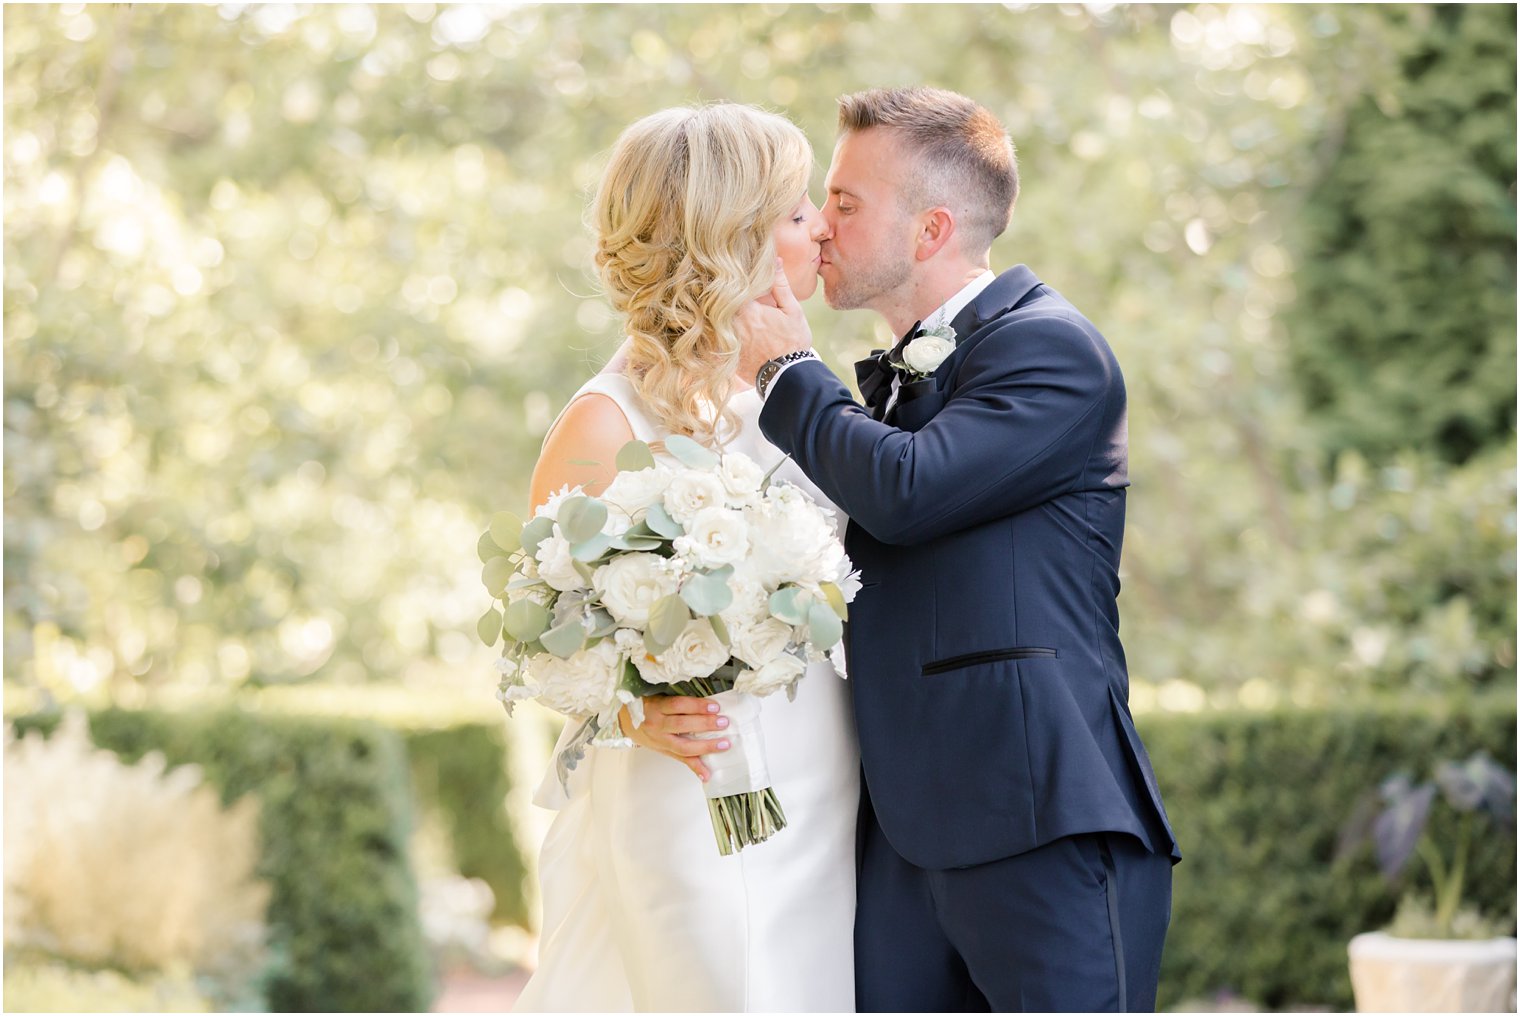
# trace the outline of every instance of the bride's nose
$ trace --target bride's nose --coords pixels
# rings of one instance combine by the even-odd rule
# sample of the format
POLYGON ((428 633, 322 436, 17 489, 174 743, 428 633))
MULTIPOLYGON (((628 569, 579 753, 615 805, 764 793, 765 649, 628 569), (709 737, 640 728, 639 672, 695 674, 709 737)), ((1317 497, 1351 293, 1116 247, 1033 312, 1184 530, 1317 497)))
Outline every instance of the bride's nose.
POLYGON ((813 215, 812 228, 810 232, 810 237, 813 242, 820 243, 831 238, 832 230, 828 221, 821 212, 815 211, 813 215))

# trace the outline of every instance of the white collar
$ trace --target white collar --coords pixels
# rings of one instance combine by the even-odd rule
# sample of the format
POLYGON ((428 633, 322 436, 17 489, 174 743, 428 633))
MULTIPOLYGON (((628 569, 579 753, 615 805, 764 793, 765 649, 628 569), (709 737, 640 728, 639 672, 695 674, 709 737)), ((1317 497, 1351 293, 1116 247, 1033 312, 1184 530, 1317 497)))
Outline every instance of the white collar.
POLYGON ((942 305, 923 320, 922 325, 926 329, 939 325, 948 325, 967 305, 996 279, 996 275, 990 270, 985 270, 967 284, 942 305))

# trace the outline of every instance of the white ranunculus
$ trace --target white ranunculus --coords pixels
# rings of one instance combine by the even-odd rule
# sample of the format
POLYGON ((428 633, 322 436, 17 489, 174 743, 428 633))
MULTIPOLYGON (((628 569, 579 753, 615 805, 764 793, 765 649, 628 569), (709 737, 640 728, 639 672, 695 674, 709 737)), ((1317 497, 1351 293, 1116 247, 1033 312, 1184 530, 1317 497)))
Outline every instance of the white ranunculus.
POLYGON ((849 558, 845 557, 842 561, 835 583, 839 588, 846 603, 852 603, 862 586, 859 570, 853 570, 849 558))
POLYGON ((679 588, 679 580, 661 556, 650 553, 624 553, 597 569, 593 577, 593 585, 603 605, 618 623, 642 628, 647 623, 650 609, 662 597, 676 593, 679 588))
POLYGON ((783 654, 793 637, 793 627, 771 617, 757 622, 729 628, 732 655, 753 667, 760 667, 783 654))
POLYGON ((652 467, 640 470, 619 472, 601 495, 601 500, 620 509, 632 520, 641 519, 649 506, 660 501, 674 474, 670 468, 661 463, 652 467))
POLYGON ((757 670, 746 670, 740 673, 736 679, 734 689, 761 697, 767 696, 792 684, 802 676, 806 667, 805 662, 789 652, 771 660, 757 670))
POLYGON ((564 484, 558 491, 551 493, 545 503, 534 511, 534 517, 545 516, 557 519, 559 509, 565 501, 573 497, 583 494, 583 487, 579 485, 572 487, 564 484))
POLYGON ((749 550, 748 525, 741 512, 721 507, 712 507, 697 512, 686 526, 686 534, 674 540, 674 550, 702 568, 716 568, 742 561, 749 550))
POLYGON ((746 564, 741 564, 727 581, 733 596, 732 603, 719 615, 730 629, 754 623, 769 617, 769 593, 746 564))
POLYGON ((602 713, 615 698, 622 671, 622 659, 614 643, 605 639, 593 646, 583 649, 564 660, 547 653, 532 657, 529 667, 533 682, 538 688, 538 700, 551 709, 570 716, 583 716, 602 713))
POLYGON ((651 655, 646 651, 633 655, 632 659, 642 678, 651 684, 669 684, 709 676, 729 659, 729 651, 718 639, 710 623, 703 617, 691 620, 674 643, 658 656, 651 655))
POLYGON ((932 375, 956 348, 954 341, 941 335, 925 334, 913 340, 903 350, 903 361, 908 368, 917 373, 924 375, 932 375))
POLYGON ((766 474, 761 466, 743 453, 730 453, 723 456, 717 474, 726 492, 730 506, 741 507, 757 503, 762 493, 760 486, 766 474))
POLYGON ((695 470, 684 470, 673 479, 662 495, 664 507, 671 517, 684 526, 691 518, 704 509, 724 504, 726 492, 723 483, 715 473, 695 470))
POLYGON ((556 532, 541 541, 535 555, 538 566, 540 577, 552 587, 563 592, 585 587, 586 583, 575 567, 568 541, 558 534, 556 526, 556 532))
POLYGON ((824 514, 798 493, 796 498, 767 503, 748 513, 751 524, 750 542, 753 549, 750 559, 757 578, 771 588, 789 582, 817 582, 832 579, 837 574, 844 551, 833 526, 824 514))

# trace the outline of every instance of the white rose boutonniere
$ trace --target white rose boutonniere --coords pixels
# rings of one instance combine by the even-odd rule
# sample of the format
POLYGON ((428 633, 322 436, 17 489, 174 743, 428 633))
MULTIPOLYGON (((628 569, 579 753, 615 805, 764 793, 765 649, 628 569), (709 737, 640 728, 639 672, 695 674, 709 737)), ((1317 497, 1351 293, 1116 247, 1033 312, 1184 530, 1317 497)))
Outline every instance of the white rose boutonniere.
POLYGON ((911 380, 918 380, 932 376, 956 348, 956 332, 947 325, 937 325, 927 330, 907 344, 902 353, 903 362, 893 365, 914 376, 911 380))

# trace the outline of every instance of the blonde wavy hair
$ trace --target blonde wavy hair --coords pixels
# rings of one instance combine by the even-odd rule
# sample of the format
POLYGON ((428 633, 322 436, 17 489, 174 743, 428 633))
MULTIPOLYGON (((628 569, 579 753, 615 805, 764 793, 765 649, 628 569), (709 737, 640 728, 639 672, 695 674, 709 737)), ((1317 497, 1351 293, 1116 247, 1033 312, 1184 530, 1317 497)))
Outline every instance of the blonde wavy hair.
POLYGON ((626 372, 649 410, 669 430, 714 445, 737 423, 727 404, 741 351, 732 324, 744 304, 769 290, 773 280, 774 225, 804 197, 812 167, 812 150, 801 130, 783 117, 747 105, 724 103, 666 109, 628 126, 616 142, 588 216, 596 239, 595 261, 606 296, 623 317, 630 342, 626 372))

